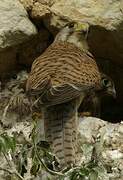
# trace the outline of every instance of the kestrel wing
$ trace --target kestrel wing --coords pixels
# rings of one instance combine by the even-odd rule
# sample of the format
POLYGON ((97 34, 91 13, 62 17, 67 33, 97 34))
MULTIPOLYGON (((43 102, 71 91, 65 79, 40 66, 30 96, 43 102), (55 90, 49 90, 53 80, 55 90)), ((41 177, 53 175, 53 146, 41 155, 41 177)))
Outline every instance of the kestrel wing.
POLYGON ((47 106, 55 105, 64 103, 76 98, 85 93, 85 91, 89 90, 89 86, 85 86, 81 87, 81 88, 71 84, 64 84, 60 86, 58 86, 50 87, 52 88, 43 95, 41 99, 43 104, 47 106))
POLYGON ((48 78, 43 79, 43 81, 39 81, 39 84, 37 81, 37 83, 32 85, 32 83, 30 86, 30 80, 28 80, 26 90, 27 94, 32 95, 30 96, 35 96, 40 95, 41 97, 44 93, 45 95, 45 93, 51 86, 51 82, 50 78, 46 77, 48 78))

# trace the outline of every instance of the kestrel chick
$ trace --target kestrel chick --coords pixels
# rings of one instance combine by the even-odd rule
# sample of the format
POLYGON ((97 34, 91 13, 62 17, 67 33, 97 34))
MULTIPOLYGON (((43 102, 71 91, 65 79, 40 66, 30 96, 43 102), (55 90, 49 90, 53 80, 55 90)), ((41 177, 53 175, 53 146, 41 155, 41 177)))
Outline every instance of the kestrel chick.
POLYGON ((43 108, 42 111, 44 120, 46 140, 48 140, 51 144, 53 151, 60 160, 60 164, 62 168, 66 165, 76 164, 77 154, 77 132, 78 120, 77 111, 82 101, 87 94, 101 90, 102 86, 101 81, 101 77, 95 60, 88 50, 87 40, 86 39, 88 31, 88 24, 83 25, 82 23, 78 23, 72 22, 63 27, 60 32, 56 36, 54 42, 48 47, 46 51, 33 62, 30 74, 28 79, 26 88, 27 92, 30 96, 38 96, 40 104, 43 108))
POLYGON ((101 104, 102 98, 106 97, 104 96, 109 96, 115 98, 116 98, 116 92, 114 83, 112 79, 108 76, 102 73, 101 74, 101 86, 100 90, 94 91, 91 93, 87 94, 87 95, 84 99, 80 107, 81 111, 83 115, 89 114, 89 116, 99 117, 97 118, 99 118, 101 114, 101 104))
POLYGON ((30 108, 30 104, 28 99, 25 93, 24 83, 26 87, 26 82, 28 75, 28 73, 27 72, 23 70, 18 73, 13 73, 9 74, 10 79, 9 77, 8 81, 5 83, 4 88, 1 92, 0 95, 1 96, 0 103, 3 104, 3 108, 4 106, 8 106, 8 112, 12 112, 16 113, 21 117, 26 115, 30 113, 31 112, 30 108))

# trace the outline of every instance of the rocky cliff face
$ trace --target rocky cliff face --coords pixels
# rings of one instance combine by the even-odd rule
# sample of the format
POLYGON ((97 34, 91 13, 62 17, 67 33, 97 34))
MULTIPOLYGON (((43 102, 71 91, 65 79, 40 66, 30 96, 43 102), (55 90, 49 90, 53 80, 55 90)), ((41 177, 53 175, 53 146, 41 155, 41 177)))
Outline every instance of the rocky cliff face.
POLYGON ((122 79, 123 73, 123 47, 122 43, 123 39, 123 4, 122 0, 118 1, 114 0, 101 0, 103 1, 88 0, 84 1, 84 0, 44 0, 20 0, 20 2, 17 0, 5 0, 0 3, 0 23, 1 21, 0 28, 0 65, 0 74, 2 74, 17 68, 17 64, 26 65, 26 66, 31 65, 34 59, 38 56, 47 48, 53 37, 63 25, 71 20, 86 22, 90 23, 90 31, 88 37, 88 41, 90 49, 97 61, 101 70, 112 77, 116 83, 118 106, 122 106, 123 96, 123 83, 122 79))
POLYGON ((47 44, 49 36, 48 31, 41 27, 41 32, 39 31, 38 33, 37 27, 29 20, 29 16, 26 11, 26 10, 22 4, 17 0, 2 0, 4 1, 0 1, 0 74, 4 74, 9 72, 14 69, 15 69, 19 68, 15 65, 20 64, 28 64, 28 61, 30 61, 29 65, 30 63, 31 65, 32 59, 33 59, 43 51, 47 46, 47 44))
MULTIPOLYGON (((5 83, 6 78, 11 77, 13 71, 18 71, 23 68, 30 67, 35 58, 39 56, 48 46, 52 41, 59 29, 68 22, 72 20, 86 22, 88 22, 90 26, 90 30, 88 36, 88 41, 90 50, 96 59, 101 71, 111 76, 116 85, 117 95, 117 100, 108 102, 107 98, 105 103, 103 105, 103 114, 106 119, 110 120, 111 116, 116 123, 118 119, 122 121, 123 115, 123 42, 123 0, 109 0, 2 0, 0 3, 0 78, 5 83)), ((105 168, 107 170, 106 175, 101 179, 114 179, 119 180, 123 178, 123 148, 122 144, 123 128, 123 124, 119 123, 113 124, 105 122, 95 118, 85 118, 80 120, 79 130, 80 134, 80 142, 83 152, 82 161, 87 160, 87 157, 91 157, 88 154, 92 155, 92 150, 96 143, 97 145, 97 152, 102 161, 104 162, 105 168)), ((11 98, 15 95, 15 91, 11 90, 6 82, 2 91, 0 91, 0 107, 1 105, 0 113, 3 120, 3 126, 5 122, 5 128, 11 128, 14 123, 18 125, 18 115, 14 115, 7 111, 6 106, 11 98), (6 117, 2 117, 6 113, 6 117)), ((32 120, 31 117, 27 117, 23 120, 28 121, 32 120)), ((20 92, 18 84, 16 84, 18 87, 13 89, 20 92)), ((4 132, 4 128, 0 128, 0 132, 4 132)), ((21 93, 25 97, 23 89, 21 93)), ((10 84, 10 85, 14 83, 13 79, 10 84)))
MULTIPOLYGON (((83 163, 85 160, 86 162, 93 157, 97 158, 103 165, 106 169, 106 171, 102 171, 104 172, 102 174, 100 170, 100 179, 108 180, 109 179, 114 180, 112 179, 121 180, 123 177, 123 170, 122 172, 123 166, 123 159, 122 161, 123 155, 123 148, 122 144, 123 142, 122 138, 123 134, 123 123, 115 124, 108 123, 96 118, 89 117, 87 118, 80 119, 79 130, 78 130, 80 134, 80 146, 83 152, 82 159, 83 163), (95 150, 93 153, 93 148, 95 148, 95 150)), ((99 166, 101 167, 101 163, 99 166)))

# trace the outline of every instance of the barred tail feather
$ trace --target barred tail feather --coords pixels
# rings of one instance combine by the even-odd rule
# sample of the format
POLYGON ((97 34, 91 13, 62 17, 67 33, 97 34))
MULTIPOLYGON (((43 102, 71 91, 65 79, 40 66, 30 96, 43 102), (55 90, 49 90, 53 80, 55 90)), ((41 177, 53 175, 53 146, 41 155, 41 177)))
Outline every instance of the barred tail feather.
POLYGON ((58 156, 60 166, 63 167, 71 165, 76 163, 77 151, 77 112, 76 103, 74 102, 70 102, 68 103, 62 104, 55 106, 49 107, 46 109, 44 109, 44 119, 45 129, 46 139, 50 144, 51 142, 51 147, 53 151, 57 158, 58 156))

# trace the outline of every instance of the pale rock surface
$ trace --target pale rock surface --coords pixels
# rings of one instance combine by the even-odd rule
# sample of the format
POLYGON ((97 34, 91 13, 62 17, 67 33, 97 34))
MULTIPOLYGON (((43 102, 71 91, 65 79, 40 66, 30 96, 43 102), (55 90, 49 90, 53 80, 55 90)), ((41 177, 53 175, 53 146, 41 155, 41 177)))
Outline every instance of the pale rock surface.
POLYGON ((118 24, 119 25, 121 23, 123 15, 122 14, 122 0, 119 1, 115 0, 70 0, 72 1, 66 0, 56 0, 52 7, 52 9, 53 11, 62 15, 65 14, 66 17, 68 17, 73 20, 78 20, 86 22, 88 22, 91 24, 95 25, 99 25, 106 28, 106 29, 113 30, 113 29, 115 30, 118 24))
POLYGON ((5 48, 12 46, 14 46, 26 40, 31 36, 36 34, 37 32, 36 28, 31 22, 28 18, 28 17, 27 13, 21 3, 17 0, 1 0, 0 3, 0 51, 1 51, 5 48))
POLYGON ((18 0, 23 4, 24 8, 28 11, 31 10, 33 6, 34 0, 18 0))
POLYGON ((32 9, 31 16, 35 18, 33 19, 40 19, 40 20, 47 16, 50 17, 51 13, 48 7, 48 6, 45 5, 38 2, 36 2, 33 7, 32 9))
POLYGON ((80 146, 82 150, 83 154, 81 161, 82 162, 88 162, 91 160, 93 151, 93 147, 95 147, 96 155, 95 153, 96 158, 106 169, 108 173, 107 172, 107 177, 113 179, 123 179, 123 123, 112 124, 96 118, 90 117, 86 118, 86 117, 80 119, 80 122, 78 130, 79 132, 79 136, 80 146))

